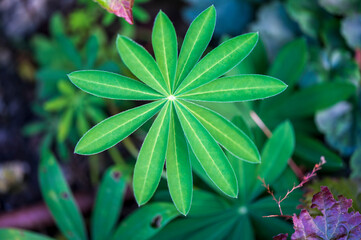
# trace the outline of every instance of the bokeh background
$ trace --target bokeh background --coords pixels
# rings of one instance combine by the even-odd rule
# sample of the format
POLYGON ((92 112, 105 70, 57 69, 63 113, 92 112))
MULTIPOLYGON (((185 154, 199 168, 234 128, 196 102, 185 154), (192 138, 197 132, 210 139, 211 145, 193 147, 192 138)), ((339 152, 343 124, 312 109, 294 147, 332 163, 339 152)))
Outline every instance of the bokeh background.
MULTIPOLYGON (((0 226, 6 226, 4 217, 10 219, 15 211, 25 222, 21 226, 52 235, 59 235, 51 219, 46 218, 30 224, 25 221, 32 213, 38 220, 42 214, 31 208, 42 202, 37 175, 38 164, 45 150, 55 154, 74 193, 84 196, 84 214, 89 215, 92 199, 97 185, 105 169, 112 164, 125 162, 132 167, 149 125, 144 126, 116 147, 99 155, 88 157, 72 154, 78 140, 89 128, 109 116, 137 105, 137 102, 104 100, 85 93, 74 87, 67 78, 66 74, 79 69, 101 69, 133 77, 120 60, 115 48, 115 39, 118 33, 134 39, 152 53, 151 42, 151 32, 154 18, 161 8, 173 22, 181 43, 190 22, 202 11, 212 4, 217 8, 217 22, 215 32, 208 51, 230 37, 249 32, 260 32, 260 40, 254 52, 228 75, 243 73, 268 74, 287 81, 290 87, 282 96, 264 104, 245 104, 207 105, 229 118, 240 117, 243 123, 249 126, 259 148, 267 139, 250 117, 250 111, 255 111, 271 131, 286 118, 292 121, 296 134, 296 146, 293 158, 303 172, 310 170, 324 155, 327 162, 317 179, 309 185, 306 200, 323 185, 328 185, 335 195, 342 194, 353 199, 355 209, 360 210, 360 187, 357 183, 361 176, 361 109, 360 86, 361 52, 361 2, 357 0, 215 0, 135 0, 133 11, 134 25, 107 12, 92 0, 0 0, 0 226)), ((128 191, 122 218, 137 208, 132 193, 128 191)), ((207 188, 206 184, 199 179, 199 188, 207 188)))

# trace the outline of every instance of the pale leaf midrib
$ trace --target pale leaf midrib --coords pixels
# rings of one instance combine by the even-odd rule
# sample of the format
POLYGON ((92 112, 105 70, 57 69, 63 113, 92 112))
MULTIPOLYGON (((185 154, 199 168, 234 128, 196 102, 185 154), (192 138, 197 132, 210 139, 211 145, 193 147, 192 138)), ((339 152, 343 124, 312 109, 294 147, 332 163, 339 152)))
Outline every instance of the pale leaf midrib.
MULTIPOLYGON (((177 144, 174 144, 175 161, 176 165, 176 173, 178 181, 179 195, 180 193, 181 203, 183 208, 182 210, 186 209, 185 208, 184 198, 182 189, 181 185, 180 176, 179 166, 178 157, 177 148, 177 144)), ((174 117, 173 126, 173 139, 174 143, 176 143, 176 139, 175 122, 176 119, 174 117)))
POLYGON ((164 91, 164 93, 167 93, 165 89, 163 87, 157 80, 144 64, 137 57, 127 45, 128 44, 124 44, 124 45, 127 49, 128 51, 133 57, 142 67, 144 69, 145 69, 148 74, 154 81, 160 89, 164 91))
MULTIPOLYGON (((182 88, 177 91, 178 93, 180 92, 199 79, 206 73, 211 69, 218 64, 219 64, 226 58, 230 56, 235 52, 239 50, 244 45, 249 42, 251 38, 250 38, 246 40, 241 44, 233 50, 219 60, 213 63, 213 65, 212 65, 206 69, 199 75, 187 84, 182 88)), ((190 73, 187 77, 189 77, 190 73)), ((202 61, 204 59, 203 57, 202 61)), ((200 61, 199 63, 201 63, 200 61)))
POLYGON ((134 120, 135 119, 145 115, 146 114, 158 107, 160 103, 159 104, 148 110, 142 113, 141 114, 134 117, 119 125, 115 128, 108 132, 99 136, 92 141, 87 144, 86 144, 82 147, 83 149, 90 145, 90 144, 94 144, 96 142, 100 139, 107 135, 108 135, 117 130, 121 127, 122 127, 128 123, 134 120))
MULTIPOLYGON (((99 82, 86 80, 81 78, 73 77, 74 78, 78 80, 78 81, 82 81, 86 83, 91 83, 95 85, 99 85, 109 87, 125 90, 132 91, 138 93, 146 94, 148 95, 157 96, 161 97, 163 95, 159 95, 155 93, 144 92, 139 90, 136 90, 132 88, 128 88, 117 85, 113 85, 99 82)), ((118 81, 120 80, 115 80, 118 81)))
POLYGON ((197 91, 192 93, 193 92, 189 93, 190 92, 183 94, 179 95, 179 97, 193 96, 205 94, 217 93, 235 91, 240 91, 249 90, 260 89, 275 90, 282 87, 272 87, 254 86, 256 87, 238 88, 226 89, 212 90, 200 92, 197 91))
POLYGON ((166 51, 165 43, 165 39, 164 30, 163 21, 161 21, 160 26, 161 24, 160 30, 161 28, 161 37, 162 35, 161 39, 163 47, 164 58, 165 70, 165 79, 169 89, 169 91, 171 91, 170 84, 170 79, 168 65, 167 59, 168 59, 166 51))
MULTIPOLYGON (((149 157, 149 161, 150 160, 148 165, 146 165, 146 169, 144 178, 144 182, 143 180, 140 190, 141 188, 141 197, 143 198, 144 189, 147 181, 146 181, 148 177, 150 166, 152 162, 153 158, 154 151, 156 146, 156 144, 154 144, 154 146, 151 151, 151 153, 149 157)), ((156 143, 158 140, 163 123, 168 111, 168 109, 165 109, 163 116, 156 135, 155 138, 154 142, 156 143)), ((164 107, 168 108, 168 105, 164 107)))
POLYGON ((189 52, 189 53, 184 63, 181 71, 178 77, 179 79, 180 80, 183 73, 190 57, 193 54, 191 54, 196 44, 196 42, 197 42, 202 31, 206 22, 207 22, 210 15, 208 14, 202 24, 200 28, 200 31, 198 31, 196 38, 193 42, 193 44, 190 51, 189 52))
POLYGON ((187 123, 187 125, 188 125, 198 141, 207 154, 212 163, 215 167, 222 178, 227 185, 228 185, 229 189, 232 189, 231 185, 228 182, 218 167, 218 165, 214 162, 213 158, 212 158, 207 150, 192 127, 187 119, 184 115, 181 109, 180 110, 180 111, 183 117, 187 123))

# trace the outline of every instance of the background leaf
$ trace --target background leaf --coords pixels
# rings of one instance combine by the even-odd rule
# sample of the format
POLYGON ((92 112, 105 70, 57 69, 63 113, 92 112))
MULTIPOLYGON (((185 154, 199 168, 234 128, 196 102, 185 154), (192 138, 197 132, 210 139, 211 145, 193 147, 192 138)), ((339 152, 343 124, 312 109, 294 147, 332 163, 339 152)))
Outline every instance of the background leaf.
MULTIPOLYGON (((262 162, 259 166, 256 172, 256 176, 258 176, 262 179, 268 184, 272 184, 280 175, 285 169, 287 165, 288 161, 291 157, 293 153, 295 145, 295 138, 294 131, 292 125, 289 121, 280 124, 274 131, 271 138, 265 144, 261 154, 261 158, 262 162)), ((256 185, 256 191, 263 187, 259 185, 256 185)))
POLYGON ((31 240, 53 240, 55 239, 51 238, 38 234, 23 230, 6 228, 7 229, 0 229, 0 239, 4 239, 4 240, 8 239, 10 240, 11 239, 16 240, 14 239, 31 240))
POLYGON ((149 204, 140 208, 130 215, 120 224, 115 233, 112 240, 116 240, 120 239, 129 240, 133 239, 136 240, 144 240, 150 238, 158 232, 173 219, 179 215, 179 213, 172 203, 168 203, 159 202, 155 203, 149 204))
POLYGON ((94 208, 92 215, 91 222, 91 227, 92 239, 99 240, 110 239, 111 234, 113 229, 120 214, 123 203, 123 196, 125 192, 126 186, 126 182, 121 172, 122 168, 119 166, 114 166, 108 170, 105 174, 97 192, 94 208))
POLYGON ((354 85, 349 83, 334 82, 332 83, 324 83, 309 87, 301 90, 289 97, 287 101, 285 101, 277 106, 273 106, 273 110, 269 112, 273 114, 276 113, 283 117, 291 117, 289 118, 309 116, 316 112, 316 111, 324 109, 340 101, 348 99, 352 95, 354 94, 356 89, 354 85))
POLYGON ((72 239, 83 240, 87 239, 84 222, 70 190, 62 173, 60 168, 55 159, 50 153, 46 153, 42 157, 39 168, 39 179, 42 195, 57 225, 63 234, 70 240, 72 239))
POLYGON ((305 68, 308 56, 307 47, 305 39, 301 38, 293 41, 283 47, 276 57, 268 72, 269 75, 279 79, 286 83, 291 89, 300 78, 305 68))

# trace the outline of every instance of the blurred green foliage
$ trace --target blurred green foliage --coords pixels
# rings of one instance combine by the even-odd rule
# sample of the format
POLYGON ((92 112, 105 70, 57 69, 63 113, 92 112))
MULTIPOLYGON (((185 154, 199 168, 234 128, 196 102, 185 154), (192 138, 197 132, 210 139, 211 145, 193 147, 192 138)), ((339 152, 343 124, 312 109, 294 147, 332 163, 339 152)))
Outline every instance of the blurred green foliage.
MULTIPOLYGON (((129 173, 122 167, 117 165, 108 169, 105 173, 98 190, 91 219, 90 230, 91 228, 91 239, 97 240, 114 239, 148 239, 158 232, 170 221, 179 215, 173 204, 165 202, 159 202, 150 204, 135 211, 119 224, 117 223, 120 215, 127 184, 129 180, 129 173)), ((89 239, 87 235, 86 226, 83 217, 63 174, 60 166, 53 155, 48 152, 43 154, 39 169, 39 180, 42 194, 46 204, 52 215, 58 227, 66 239, 71 240, 84 240, 89 239)), ((54 239, 38 234, 23 230, 2 228, 0 231, 0 239, 14 239, 21 236, 21 238, 39 240, 49 240, 54 239)))
MULTIPOLYGON (((319 156, 325 156, 327 162, 323 169, 323 175, 338 171, 339 178, 318 180, 310 185, 311 192, 306 196, 306 203, 321 185, 327 185, 335 195, 341 194, 353 199, 355 210, 360 210, 360 191, 359 187, 361 154, 361 124, 360 65, 355 60, 361 53, 361 5, 358 0, 286 0, 282 1, 246 0, 216 1, 204 0, 186 0, 187 4, 182 13, 183 18, 188 21, 210 4, 214 4, 218 13, 215 41, 225 36, 251 31, 259 31, 262 40, 248 58, 226 75, 232 75, 245 73, 266 74, 276 77, 287 83, 289 87, 286 92, 274 98, 252 103, 231 103, 223 105, 206 103, 202 104, 235 121, 256 143, 259 149, 270 143, 250 116, 251 111, 255 112, 263 121, 268 128, 274 130, 287 118, 292 123, 295 143, 292 157, 301 167, 310 168, 319 161, 319 156), (350 173, 351 178, 345 177, 350 173)), ((132 26, 101 9, 97 4, 89 0, 78 0, 76 8, 67 13, 53 15, 49 24, 49 34, 38 34, 31 37, 30 42, 37 67, 36 76, 37 93, 31 108, 37 119, 22 129, 27 136, 41 135, 40 150, 43 157, 49 149, 54 149, 61 160, 70 159, 70 152, 81 135, 93 124, 116 112, 118 107, 112 102, 86 94, 70 85, 66 79, 69 72, 81 69, 99 69, 129 75, 113 49, 116 33, 132 37, 142 38, 149 33, 136 24, 150 22, 150 16, 141 5, 149 0, 135 0, 134 15, 136 25, 132 26)), ((268 239, 277 233, 290 231, 291 225, 279 219, 262 218, 266 215, 278 214, 277 206, 263 190, 257 174, 238 161, 232 160, 232 164, 237 170, 251 172, 237 175, 241 187, 257 189, 251 197, 248 191, 240 194, 239 200, 232 200, 220 195, 210 182, 206 180, 199 166, 193 165, 193 169, 199 177, 193 180, 196 189, 189 218, 180 218, 170 224, 154 238, 207 238, 211 235, 216 239, 228 236, 245 239, 268 239)), ((278 196, 282 195, 298 181, 293 172, 287 168, 286 157, 277 178, 267 181, 278 196)), ((301 196, 297 191, 284 204, 285 214, 297 213, 296 206, 301 196)), ((132 225, 139 219, 148 219, 155 216, 162 210, 157 209, 135 214, 129 221, 132 225)), ((157 191, 157 199, 170 200, 167 191, 157 191)), ((119 152, 111 152, 112 156, 119 156, 119 152)), ((126 234, 124 228, 118 234, 126 234)), ((268 169, 266 163, 263 168, 268 169)))

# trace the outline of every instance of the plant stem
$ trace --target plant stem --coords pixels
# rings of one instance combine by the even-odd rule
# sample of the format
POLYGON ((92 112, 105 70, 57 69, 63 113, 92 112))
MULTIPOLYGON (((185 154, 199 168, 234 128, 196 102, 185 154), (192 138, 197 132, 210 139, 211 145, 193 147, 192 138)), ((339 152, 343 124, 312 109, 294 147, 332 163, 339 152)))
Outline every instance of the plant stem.
POLYGON ((125 138, 122 142, 125 147, 132 156, 136 159, 137 159, 139 152, 139 151, 135 145, 128 136, 127 138, 125 138))
MULTIPOLYGON (((262 120, 258 115, 257 113, 251 110, 250 113, 251 118, 267 137, 268 138, 270 138, 272 136, 272 132, 270 130, 265 124, 262 120)), ((302 171, 293 160, 291 157, 288 161, 288 164, 292 170, 301 181, 304 177, 304 175, 302 171)))
POLYGON ((108 152, 115 164, 119 165, 124 166, 126 165, 125 161, 122 156, 118 149, 115 147, 108 149, 108 152))

